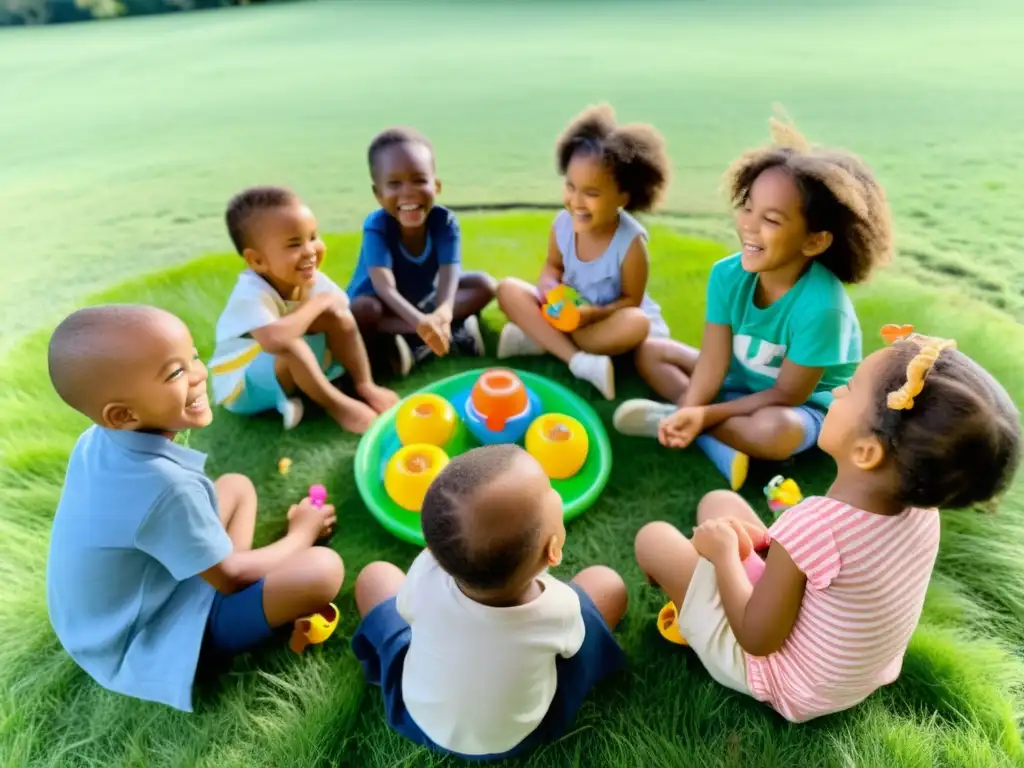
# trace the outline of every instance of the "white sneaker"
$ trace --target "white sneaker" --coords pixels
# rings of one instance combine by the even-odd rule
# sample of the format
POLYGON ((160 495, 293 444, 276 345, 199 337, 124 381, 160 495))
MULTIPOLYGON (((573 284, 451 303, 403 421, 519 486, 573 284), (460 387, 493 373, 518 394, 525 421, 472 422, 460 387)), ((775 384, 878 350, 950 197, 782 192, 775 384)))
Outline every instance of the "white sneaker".
POLYGON ((577 352, 571 359, 569 363, 569 370, 576 378, 593 384, 607 400, 613 400, 615 395, 614 369, 611 357, 581 352, 577 352))
POLYGON ((529 337, 516 325, 510 322, 502 328, 497 349, 497 359, 504 359, 517 356, 535 356, 542 355, 547 352, 529 337))
POLYGON ((613 416, 613 426, 620 433, 628 436, 658 438, 659 426, 662 419, 674 413, 678 409, 674 404, 660 402, 644 399, 632 399, 624 402, 617 408, 613 416))
POLYGON ((408 376, 414 366, 414 361, 411 349, 405 338, 400 334, 395 334, 394 340, 397 356, 397 373, 402 377, 408 376))
POLYGON ((289 398, 284 402, 281 412, 283 417, 284 427, 286 431, 293 429, 301 422, 304 414, 304 407, 302 401, 297 398, 289 398))

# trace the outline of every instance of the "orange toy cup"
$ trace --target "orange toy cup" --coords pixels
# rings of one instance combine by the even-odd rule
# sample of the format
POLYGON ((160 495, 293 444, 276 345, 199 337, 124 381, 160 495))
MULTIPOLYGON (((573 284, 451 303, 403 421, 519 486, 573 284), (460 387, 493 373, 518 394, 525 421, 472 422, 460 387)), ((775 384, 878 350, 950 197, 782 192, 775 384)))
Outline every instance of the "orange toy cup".
POLYGON ((520 378, 511 370, 500 368, 486 370, 478 379, 471 392, 471 402, 477 412, 484 420, 488 429, 494 432, 501 432, 508 420, 523 413, 528 408, 528 395, 520 378))
POLYGON ((547 294, 545 302, 542 308, 542 313, 546 320, 555 328, 563 332, 570 333, 574 331, 579 327, 581 320, 581 314, 578 306, 579 299, 575 291, 564 285, 558 285, 547 294))

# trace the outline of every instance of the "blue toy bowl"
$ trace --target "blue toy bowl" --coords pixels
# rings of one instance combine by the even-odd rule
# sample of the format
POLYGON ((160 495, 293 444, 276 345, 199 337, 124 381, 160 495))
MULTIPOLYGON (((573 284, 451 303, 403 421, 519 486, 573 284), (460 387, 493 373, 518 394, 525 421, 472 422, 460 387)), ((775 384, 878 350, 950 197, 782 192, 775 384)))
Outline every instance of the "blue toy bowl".
POLYGON ((504 429, 498 432, 488 429, 484 420, 474 407, 468 389, 453 399, 453 404, 457 412, 461 412, 464 417, 464 422, 471 433, 480 443, 486 445, 510 443, 516 443, 522 440, 534 417, 540 414, 541 408, 540 400, 531 389, 527 388, 528 403, 526 409, 521 413, 507 420, 504 429))

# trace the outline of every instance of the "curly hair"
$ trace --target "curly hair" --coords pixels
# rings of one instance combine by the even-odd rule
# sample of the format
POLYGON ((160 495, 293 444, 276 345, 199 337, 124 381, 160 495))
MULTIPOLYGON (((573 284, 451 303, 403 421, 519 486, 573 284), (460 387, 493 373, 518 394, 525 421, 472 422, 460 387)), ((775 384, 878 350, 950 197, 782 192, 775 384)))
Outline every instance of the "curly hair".
POLYGON ((907 506, 961 508, 991 500, 1003 493, 1012 481, 1020 459, 1021 418, 1008 393, 989 373, 951 344, 913 336, 896 342, 886 352, 885 366, 877 379, 876 409, 871 427, 884 446, 896 472, 899 500, 907 506), (906 391, 908 377, 923 380, 923 386, 916 387, 909 402, 898 396, 906 391), (923 358, 928 371, 920 371, 923 358))
POLYGON ((578 155, 599 156, 611 172, 620 191, 628 195, 627 211, 651 211, 662 201, 672 174, 663 136, 652 126, 644 124, 617 125, 613 108, 606 104, 588 107, 573 120, 557 140, 556 147, 557 169, 564 176, 572 159, 578 155))
POLYGON ((434 161, 434 148, 428 138, 418 130, 408 127, 393 127, 380 132, 372 139, 367 152, 367 159, 371 176, 374 176, 376 161, 380 154, 391 147, 404 144, 418 144, 424 147, 430 152, 432 165, 434 161))
MULTIPOLYGON (((526 452, 514 443, 478 447, 452 459, 437 476, 428 488, 421 510, 421 524, 426 544, 441 567, 459 582, 471 588, 489 590, 504 587, 539 544, 540 528, 518 509, 522 525, 512 527, 501 536, 490 535, 474 542, 472 518, 481 512, 473 509, 474 499, 480 491, 510 469, 517 458, 526 452)), ((501 510, 490 509, 499 514, 501 510)))
POLYGON ((854 284, 865 281, 873 269, 889 262, 892 258, 893 242, 891 215, 885 191, 866 164, 856 155, 841 149, 813 146, 790 124, 774 118, 769 121, 774 145, 744 152, 727 170, 724 181, 733 205, 739 207, 746 203, 751 187, 760 174, 771 168, 781 167, 791 175, 801 193, 803 214, 809 232, 830 232, 833 237, 831 245, 816 259, 843 283, 854 284))
POLYGON ((297 195, 289 189, 275 186, 258 186, 245 189, 232 197, 227 206, 225 217, 228 233, 237 252, 241 255, 247 246, 248 225, 254 215, 264 211, 284 206, 297 199, 297 195))

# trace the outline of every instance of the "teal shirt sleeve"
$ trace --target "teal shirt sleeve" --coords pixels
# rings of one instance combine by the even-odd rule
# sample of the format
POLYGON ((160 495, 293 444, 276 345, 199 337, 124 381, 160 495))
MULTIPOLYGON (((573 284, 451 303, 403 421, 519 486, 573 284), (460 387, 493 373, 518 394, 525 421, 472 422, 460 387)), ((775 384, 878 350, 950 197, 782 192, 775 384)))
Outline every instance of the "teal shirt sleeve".
POLYGON ((211 502, 210 493, 197 482, 184 485, 172 485, 157 500, 144 519, 136 534, 136 545, 163 565, 177 581, 183 581, 212 567, 226 558, 233 550, 232 543, 220 521, 218 512, 211 502))
POLYGON ((735 289, 730 278, 733 271, 730 259, 725 259, 716 263, 712 268, 709 278, 706 295, 706 322, 718 325, 731 325, 731 311, 729 299, 730 292, 735 289))
POLYGON ((846 312, 829 308, 815 310, 801 318, 799 323, 794 324, 797 330, 789 344, 786 356, 792 363, 811 368, 825 368, 859 362, 859 357, 852 353, 856 345, 852 343, 857 331, 857 321, 846 312))

